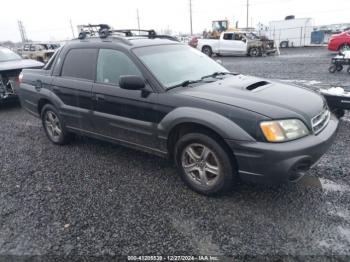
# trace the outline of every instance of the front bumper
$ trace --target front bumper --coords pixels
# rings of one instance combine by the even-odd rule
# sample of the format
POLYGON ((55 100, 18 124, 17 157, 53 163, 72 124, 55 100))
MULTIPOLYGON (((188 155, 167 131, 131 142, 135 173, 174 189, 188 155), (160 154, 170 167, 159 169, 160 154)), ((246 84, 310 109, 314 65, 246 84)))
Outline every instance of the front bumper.
POLYGON ((267 183, 273 183, 294 182, 301 178, 311 167, 315 165, 332 144, 335 138, 337 132, 339 120, 332 114, 329 122, 325 129, 317 135, 312 135, 293 141, 281 143, 248 142, 227 140, 235 156, 238 166, 240 178, 244 181, 267 183))

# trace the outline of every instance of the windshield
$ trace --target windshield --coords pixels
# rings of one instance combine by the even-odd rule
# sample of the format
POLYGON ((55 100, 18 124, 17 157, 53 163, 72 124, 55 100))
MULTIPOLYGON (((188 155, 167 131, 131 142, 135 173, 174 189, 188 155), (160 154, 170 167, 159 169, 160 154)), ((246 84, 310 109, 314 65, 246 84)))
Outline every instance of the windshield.
POLYGON ((15 60, 18 60, 22 58, 20 56, 9 49, 5 48, 0 48, 0 62, 15 60))
POLYGON ((161 46, 153 46, 134 49, 134 52, 146 66, 161 83, 165 88, 169 88, 173 86, 178 85, 188 80, 193 81, 200 79, 205 76, 218 72, 228 72, 225 68, 204 54, 193 48, 185 45, 165 45, 161 46))

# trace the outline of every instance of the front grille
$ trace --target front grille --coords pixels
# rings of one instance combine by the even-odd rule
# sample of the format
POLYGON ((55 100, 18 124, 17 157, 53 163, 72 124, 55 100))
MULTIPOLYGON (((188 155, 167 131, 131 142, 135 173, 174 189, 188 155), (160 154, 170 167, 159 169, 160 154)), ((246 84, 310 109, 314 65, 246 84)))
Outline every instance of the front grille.
POLYGON ((331 114, 328 108, 325 108, 321 113, 313 118, 312 119, 312 127, 315 134, 317 134, 321 132, 327 125, 330 119, 331 114))

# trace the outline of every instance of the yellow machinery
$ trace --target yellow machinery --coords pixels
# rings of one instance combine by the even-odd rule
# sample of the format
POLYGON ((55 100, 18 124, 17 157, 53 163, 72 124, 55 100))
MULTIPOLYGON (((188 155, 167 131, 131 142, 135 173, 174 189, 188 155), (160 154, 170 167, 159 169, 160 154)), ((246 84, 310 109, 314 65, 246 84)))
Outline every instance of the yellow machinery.
POLYGON ((225 20, 218 20, 212 21, 212 31, 209 36, 210 38, 214 38, 216 39, 220 38, 221 33, 227 31, 237 31, 237 29, 235 28, 230 28, 229 25, 229 20, 227 19, 223 19, 225 20))

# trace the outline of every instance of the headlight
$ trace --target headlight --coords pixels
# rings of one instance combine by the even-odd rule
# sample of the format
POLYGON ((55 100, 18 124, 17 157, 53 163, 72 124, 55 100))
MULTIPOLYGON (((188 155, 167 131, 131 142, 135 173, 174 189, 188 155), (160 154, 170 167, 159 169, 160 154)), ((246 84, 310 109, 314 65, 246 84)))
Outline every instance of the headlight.
POLYGON ((297 139, 305 136, 309 134, 309 131, 302 121, 295 119, 288 120, 268 121, 261 122, 260 125, 262 131, 266 139, 270 142, 284 142, 297 139))

